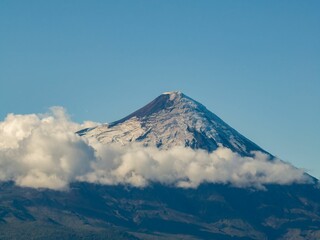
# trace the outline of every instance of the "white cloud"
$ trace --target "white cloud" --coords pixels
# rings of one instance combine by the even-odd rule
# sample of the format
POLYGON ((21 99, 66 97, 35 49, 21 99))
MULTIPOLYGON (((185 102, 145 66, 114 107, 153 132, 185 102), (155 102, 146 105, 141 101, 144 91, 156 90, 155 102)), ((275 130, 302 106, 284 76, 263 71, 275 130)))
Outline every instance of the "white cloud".
POLYGON ((179 187, 196 187, 203 182, 220 183, 229 183, 235 186, 263 188, 264 184, 289 184, 294 182, 303 183, 311 181, 303 171, 277 159, 270 160, 267 155, 260 152, 254 152, 254 157, 242 157, 229 149, 221 147, 212 153, 180 147, 176 147, 166 151, 151 147, 146 148, 138 144, 132 144, 124 147, 117 145, 104 145, 95 141, 90 142, 74 133, 78 130, 95 125, 95 123, 87 122, 81 125, 71 121, 63 108, 54 106, 48 114, 39 114, 19 115, 9 114, 5 120, 0 123, 0 181, 12 180, 18 185, 39 188, 63 189, 68 187, 69 182, 82 181, 111 185, 118 184, 128 184, 140 187, 147 186, 149 182, 159 182, 165 184, 173 184, 179 187))
POLYGON ((295 168, 289 164, 277 159, 270 160, 268 155, 258 152, 254 152, 254 157, 242 157, 238 154, 233 152, 229 149, 222 147, 210 154, 202 150, 193 150, 188 148, 178 147, 173 148, 166 151, 151 147, 146 148, 138 144, 134 144, 124 147, 116 145, 103 145, 98 143, 94 143, 96 151, 96 161, 92 162, 92 171, 79 178, 84 181, 101 183, 102 184, 112 184, 125 183, 140 187, 146 186, 151 181, 160 182, 166 184, 174 184, 180 187, 196 187, 202 183, 206 182, 215 183, 230 183, 235 186, 242 187, 248 187, 263 188, 263 185, 276 183, 277 184, 304 183, 310 180, 304 173, 303 170, 295 168))
POLYGON ((0 122, 0 180, 4 181, 11 180, 15 181, 17 185, 32 187, 44 187, 48 188, 59 189, 67 187, 70 181, 74 181, 76 177, 83 175, 90 170, 90 162, 94 161, 95 157, 93 148, 88 145, 85 140, 73 133, 82 126, 70 121, 63 108, 56 107, 51 109, 51 113, 39 115, 32 114, 28 115, 15 115, 11 114, 2 122, 0 122))

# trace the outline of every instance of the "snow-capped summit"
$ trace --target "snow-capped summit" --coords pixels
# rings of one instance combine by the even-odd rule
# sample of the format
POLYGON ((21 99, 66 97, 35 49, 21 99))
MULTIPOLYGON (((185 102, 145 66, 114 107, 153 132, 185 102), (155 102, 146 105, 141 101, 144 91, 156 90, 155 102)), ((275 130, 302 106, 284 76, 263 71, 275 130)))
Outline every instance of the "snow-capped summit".
POLYGON ((178 96, 180 96, 182 93, 179 91, 173 91, 171 92, 165 92, 161 95, 169 95, 170 97, 170 99, 171 101, 178 96))
POLYGON ((130 142, 141 142, 146 146, 156 146, 162 149, 167 149, 174 146, 181 146, 190 147, 194 149, 204 149, 210 152, 214 150, 219 146, 224 146, 243 155, 250 155, 251 151, 256 150, 265 152, 264 150, 240 134, 224 122, 217 116, 208 110, 203 105, 187 96, 178 90, 171 92, 166 92, 162 94, 145 106, 123 118, 110 124, 104 124, 94 128, 81 130, 78 133, 88 138, 95 138, 104 143, 118 142, 124 145, 130 142))

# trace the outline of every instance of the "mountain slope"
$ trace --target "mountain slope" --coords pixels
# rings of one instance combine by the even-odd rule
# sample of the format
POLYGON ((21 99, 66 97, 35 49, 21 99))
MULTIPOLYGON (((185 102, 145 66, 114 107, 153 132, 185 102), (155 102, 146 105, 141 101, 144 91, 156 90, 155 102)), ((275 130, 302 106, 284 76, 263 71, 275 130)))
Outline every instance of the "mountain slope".
POLYGON ((1 184, 0 204, 1 208, 0 223, 0 239, 7 239, 33 239, 142 239, 146 240, 151 239, 208 239, 254 239, 258 240, 265 239, 297 239, 316 240, 320 238, 320 198, 319 189, 314 185, 293 185, 287 186, 275 185, 268 186, 266 191, 239 188, 218 184, 204 184, 195 189, 185 189, 155 184, 143 189, 120 185, 116 186, 106 186, 82 183, 74 183, 69 191, 61 192, 39 189, 23 188, 8 184, 1 184))
POLYGON ((219 146, 224 146, 242 155, 250 155, 250 151, 258 151, 267 152, 243 136, 224 122, 217 116, 204 107, 203 105, 180 92, 166 92, 161 95, 145 106, 124 118, 109 124, 100 125, 94 128, 81 130, 78 133, 88 138, 95 138, 104 143, 118 142, 124 145, 134 141, 143 143, 146 146, 156 146, 162 149, 167 149, 174 146, 181 146, 190 147, 194 149, 204 149, 210 152, 215 150, 219 146))
MULTIPOLYGON (((108 239, 175 240, 179 239, 188 240, 216 239, 227 240, 231 239, 274 240, 298 239, 315 240, 320 239, 320 192, 318 182, 315 178, 313 183, 303 184, 265 184, 265 190, 253 188, 241 188, 226 184, 204 182, 196 188, 178 188, 174 185, 151 182, 145 189, 123 184, 111 185, 96 184, 84 182, 72 182, 69 189, 61 191, 20 187, 11 182, 0 182, 0 239, 108 239)), ((184 146, 196 149, 204 149, 211 153, 220 145, 229 148, 243 156, 249 156, 251 150, 265 151, 232 128, 199 103, 179 92, 169 92, 161 95, 144 107, 122 119, 113 123, 79 131, 79 135, 107 144, 115 142, 125 145, 131 142, 140 142, 147 146, 156 146, 164 150, 177 146, 184 146)))

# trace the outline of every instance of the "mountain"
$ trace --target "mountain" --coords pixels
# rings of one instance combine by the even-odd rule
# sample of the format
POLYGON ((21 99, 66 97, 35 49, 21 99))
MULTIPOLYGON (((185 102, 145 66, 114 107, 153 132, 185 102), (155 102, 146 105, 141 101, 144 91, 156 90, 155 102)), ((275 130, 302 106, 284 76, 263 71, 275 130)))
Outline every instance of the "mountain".
MULTIPOLYGON (((145 240, 184 239, 189 240, 202 239, 209 240, 216 239, 220 240, 239 239, 273 240, 302 239, 313 240, 320 239, 320 187, 317 180, 311 183, 275 184, 266 184, 265 189, 241 188, 229 184, 203 183, 198 188, 180 188, 155 182, 141 189, 127 184, 107 185, 78 182, 71 183, 70 189, 63 191, 22 187, 17 186, 12 182, 0 182, 0 239, 100 239, 145 240)), ((267 152, 240 134, 199 103, 179 92, 169 92, 161 95, 144 107, 118 121, 79 131, 78 134, 89 139, 95 139, 105 144, 116 142, 125 146, 131 142, 140 142, 146 146, 156 146, 164 151, 174 146, 183 146, 195 149, 204 149, 211 153, 219 146, 227 147, 243 156, 250 156, 252 150, 267 152)))
POLYGON ((227 147, 233 151, 245 156, 249 156, 251 151, 258 151, 267 152, 243 136, 206 108, 206 107, 182 93, 177 92, 165 92, 148 104, 140 109, 121 119, 110 124, 105 124, 92 128, 82 130, 77 133, 88 138, 96 138, 101 142, 106 144, 114 142, 120 143, 124 145, 133 142, 140 142, 147 146, 156 146, 162 149, 168 149, 174 146, 181 146, 190 147, 194 149, 204 149, 211 152, 221 146, 227 147))
POLYGON ((83 183, 73 183, 69 191, 58 191, 18 187, 11 183, 2 183, 0 187, 0 239, 116 239, 129 240, 139 239, 143 240, 186 239, 224 240, 237 239, 273 240, 277 239, 286 240, 297 239, 316 240, 320 239, 320 199, 319 188, 315 185, 294 184, 290 185, 269 185, 265 191, 235 187, 219 184, 203 184, 195 189, 186 189, 158 184, 153 184, 146 188, 136 188, 122 185, 112 186, 83 183))

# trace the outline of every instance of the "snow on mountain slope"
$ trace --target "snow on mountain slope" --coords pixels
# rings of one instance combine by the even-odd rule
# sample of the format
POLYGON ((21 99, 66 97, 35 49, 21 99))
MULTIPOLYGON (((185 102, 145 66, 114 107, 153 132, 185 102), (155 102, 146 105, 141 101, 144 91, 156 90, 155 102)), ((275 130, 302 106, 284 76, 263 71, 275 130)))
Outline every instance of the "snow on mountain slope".
POLYGON ((267 152, 240 134, 228 125, 217 116, 208 110, 203 105, 180 92, 165 92, 145 106, 124 118, 109 124, 100 125, 94 128, 84 129, 77 133, 88 138, 95 138, 102 143, 111 143, 116 142, 124 145, 133 142, 141 142, 146 146, 156 146, 162 149, 167 149, 174 146, 181 146, 190 147, 194 149, 204 149, 210 152, 215 150, 219 146, 227 147, 236 152, 242 155, 250 155, 250 151, 258 151, 267 152))

